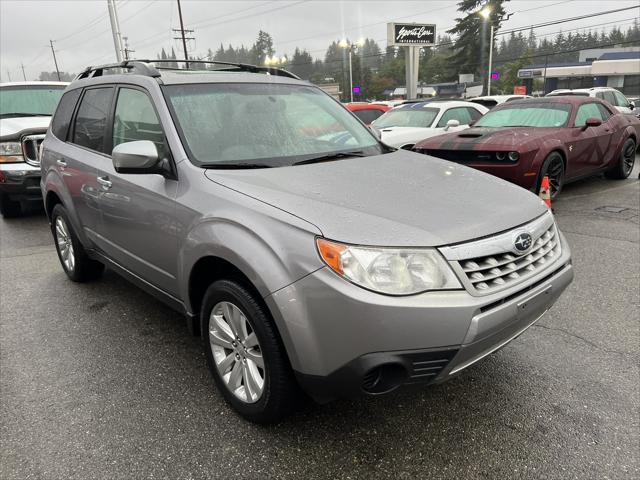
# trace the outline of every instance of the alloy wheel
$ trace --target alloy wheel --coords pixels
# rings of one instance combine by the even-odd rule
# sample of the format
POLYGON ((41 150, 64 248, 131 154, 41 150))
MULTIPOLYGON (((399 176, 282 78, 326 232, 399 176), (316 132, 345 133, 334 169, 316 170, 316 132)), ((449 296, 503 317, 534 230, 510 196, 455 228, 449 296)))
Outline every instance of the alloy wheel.
POLYGON ((549 179, 550 195, 552 199, 555 199, 562 187, 563 178, 564 174, 564 166, 562 160, 559 158, 554 158, 547 167, 545 174, 549 179))
POLYGON ((240 400, 247 403, 255 403, 260 399, 264 390, 266 375, 260 344, 251 323, 244 313, 237 306, 230 302, 224 301, 218 303, 213 307, 209 320, 209 338, 215 364, 219 374, 227 388, 240 400))
POLYGON ((58 216, 55 221, 56 240, 59 253, 63 263, 66 269, 71 272, 75 269, 75 255, 72 240, 69 231, 69 229, 63 217, 58 216))
POLYGON ((623 153, 623 165, 624 175, 627 176, 631 173, 635 162, 635 153, 636 147, 634 141, 629 141, 625 146, 623 153))

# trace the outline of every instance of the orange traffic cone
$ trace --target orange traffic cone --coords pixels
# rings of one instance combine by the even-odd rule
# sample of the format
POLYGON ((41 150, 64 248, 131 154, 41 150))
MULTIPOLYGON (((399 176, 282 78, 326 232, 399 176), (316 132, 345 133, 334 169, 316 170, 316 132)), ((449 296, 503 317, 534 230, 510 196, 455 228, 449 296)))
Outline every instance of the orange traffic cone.
POLYGON ((544 176, 541 183, 539 195, 550 210, 552 208, 551 204, 550 189, 549 178, 548 176, 544 176))

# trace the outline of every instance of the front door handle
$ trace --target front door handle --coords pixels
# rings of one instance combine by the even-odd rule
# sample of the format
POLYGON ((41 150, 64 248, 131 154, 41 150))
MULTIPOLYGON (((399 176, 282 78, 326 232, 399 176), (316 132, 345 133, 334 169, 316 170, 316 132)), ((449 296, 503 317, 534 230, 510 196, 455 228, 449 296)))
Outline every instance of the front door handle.
POLYGON ((112 187, 112 183, 107 176, 103 176, 105 177, 97 177, 97 182, 106 190, 110 189, 112 187))
POLYGON ((61 167, 66 167, 67 165, 66 161, 62 159, 57 159, 56 162, 57 165, 61 167))

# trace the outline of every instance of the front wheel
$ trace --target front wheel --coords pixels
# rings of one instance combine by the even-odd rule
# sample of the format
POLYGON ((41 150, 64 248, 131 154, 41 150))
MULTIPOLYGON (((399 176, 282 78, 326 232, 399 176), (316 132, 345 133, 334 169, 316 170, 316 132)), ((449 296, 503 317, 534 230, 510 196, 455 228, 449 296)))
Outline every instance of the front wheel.
POLYGON ((75 282, 85 282, 99 277, 104 272, 104 266, 103 264, 88 257, 80 241, 71 226, 66 209, 60 204, 56 204, 52 211, 51 218, 51 226, 56 248, 62 267, 69 279, 75 282))
POLYGON ((540 171, 539 179, 538 180, 536 193, 540 192, 541 182, 546 175, 549 179, 550 194, 551 200, 555 200, 558 196, 562 189, 564 182, 565 171, 563 157, 557 152, 552 152, 545 160, 540 171))
POLYGON ((607 178, 616 179, 625 179, 630 175, 635 163, 636 146, 635 142, 632 138, 628 138, 625 142, 622 148, 620 156, 615 165, 609 170, 605 174, 607 178))
POLYGON ((296 385, 284 348, 270 319, 258 301, 244 286, 232 281, 221 280, 213 283, 206 291, 201 312, 202 333, 208 365, 217 386, 227 402, 246 419, 258 423, 274 423, 292 411, 296 398, 296 385))

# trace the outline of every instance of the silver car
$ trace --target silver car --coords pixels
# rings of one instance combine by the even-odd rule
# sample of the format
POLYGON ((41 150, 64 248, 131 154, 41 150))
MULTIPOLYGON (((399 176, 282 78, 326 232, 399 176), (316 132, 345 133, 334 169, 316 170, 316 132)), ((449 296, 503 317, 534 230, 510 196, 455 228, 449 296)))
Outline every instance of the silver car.
POLYGON ((42 192, 61 264, 69 279, 80 282, 98 278, 106 265, 186 316, 190 330, 201 335, 214 381, 229 404, 248 420, 265 423, 278 420, 292 409, 300 389, 321 403, 335 398, 388 393, 403 384, 442 382, 513 340, 541 317, 557 299, 573 278, 569 247, 546 206, 535 195, 508 182, 461 165, 385 146, 357 118, 318 88, 280 70, 242 65, 212 65, 218 70, 162 70, 142 61, 86 70, 66 89, 41 150, 42 192))

